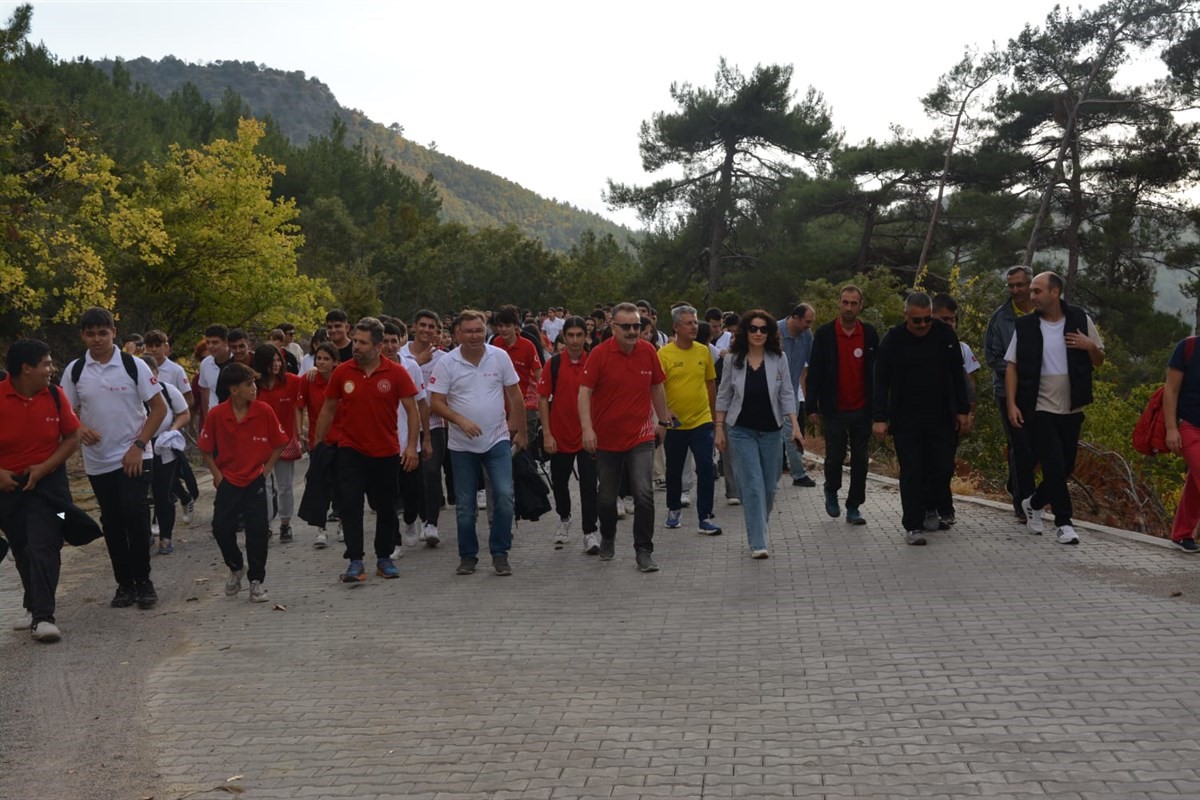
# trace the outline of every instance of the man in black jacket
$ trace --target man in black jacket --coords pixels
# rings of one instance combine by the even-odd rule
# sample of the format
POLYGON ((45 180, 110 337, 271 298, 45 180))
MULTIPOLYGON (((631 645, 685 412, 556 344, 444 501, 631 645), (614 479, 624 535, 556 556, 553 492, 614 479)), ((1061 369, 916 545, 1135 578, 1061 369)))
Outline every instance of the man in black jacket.
POLYGON ((1049 503, 1053 511, 1058 543, 1074 546, 1080 542, 1072 524, 1072 503, 1066 482, 1074 467, 1084 407, 1092 401, 1092 371, 1104 362, 1104 347, 1091 319, 1080 307, 1069 305, 1060 298, 1064 287, 1062 278, 1053 272, 1043 272, 1033 279, 1030 290, 1036 313, 1019 318, 1007 352, 1006 393, 1009 422, 1015 429, 1027 428, 1034 453, 1042 468, 1042 481, 1022 503, 1029 532, 1039 536, 1044 529, 1040 510, 1049 503))
POLYGON ((851 464, 850 488, 846 500, 846 519, 849 524, 862 525, 866 522, 859 509, 864 500, 868 459, 867 448, 871 431, 874 366, 879 339, 874 327, 859 320, 863 304, 863 293, 857 286, 847 285, 840 290, 838 318, 820 327, 815 333, 808 374, 806 402, 811 422, 821 419, 826 443, 825 479, 825 508, 830 517, 840 517, 838 494, 842 481, 842 470, 849 445, 851 464))
POLYGON ((949 325, 933 317, 931 298, 923 292, 912 292, 905 301, 905 322, 890 329, 880 343, 875 375, 874 434, 881 440, 891 432, 899 464, 903 527, 908 545, 926 545, 924 530, 938 529, 937 500, 953 474, 956 431, 965 432, 969 427, 969 407, 961 350, 955 332, 949 325))

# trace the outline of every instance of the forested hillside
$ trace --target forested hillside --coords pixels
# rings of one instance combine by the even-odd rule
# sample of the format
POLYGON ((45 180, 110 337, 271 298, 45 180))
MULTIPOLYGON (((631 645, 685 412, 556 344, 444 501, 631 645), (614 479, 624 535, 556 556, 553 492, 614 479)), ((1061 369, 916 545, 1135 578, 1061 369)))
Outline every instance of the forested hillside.
MULTIPOLYGON (((553 250, 566 251, 588 229, 600 235, 611 234, 623 243, 633 232, 594 213, 546 199, 508 179, 404 139, 398 129, 371 120, 355 109, 342 108, 327 85, 301 72, 288 72, 249 62, 219 61, 203 64, 189 64, 170 56, 156 62, 143 57, 121 63, 132 81, 166 97, 191 84, 206 101, 218 105, 229 89, 237 94, 255 117, 270 117, 293 144, 302 146, 312 138, 329 134, 335 116, 345 127, 345 140, 351 144, 362 140, 370 153, 377 148, 384 159, 418 181, 433 176, 442 201, 442 218, 477 228, 513 225, 538 239, 553 250)), ((103 61, 96 64, 111 74, 115 62, 103 61)))

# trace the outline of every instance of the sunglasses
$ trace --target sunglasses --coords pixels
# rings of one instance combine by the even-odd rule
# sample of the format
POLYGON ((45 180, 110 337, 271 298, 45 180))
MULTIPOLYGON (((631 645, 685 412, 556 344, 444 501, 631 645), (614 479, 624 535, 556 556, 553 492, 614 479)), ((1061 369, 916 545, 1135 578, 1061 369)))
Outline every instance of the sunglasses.
POLYGON ((749 333, 758 333, 765 334, 769 332, 769 327, 765 325, 756 325, 750 324, 748 328, 749 333))
POLYGON ((912 324, 917 325, 927 325, 931 323, 934 317, 930 316, 924 316, 922 317, 911 317, 909 320, 912 324))
POLYGON ((640 329, 640 323, 613 323, 613 326, 621 329, 626 332, 634 331, 640 329))

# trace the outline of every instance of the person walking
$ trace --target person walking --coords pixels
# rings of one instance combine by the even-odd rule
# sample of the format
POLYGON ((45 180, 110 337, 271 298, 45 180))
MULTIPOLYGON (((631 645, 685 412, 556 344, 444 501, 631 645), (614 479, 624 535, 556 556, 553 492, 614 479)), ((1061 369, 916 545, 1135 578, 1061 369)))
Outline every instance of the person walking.
MULTIPOLYGON (((794 416, 803 428, 805 417, 805 396, 806 372, 811 356, 814 336, 812 329, 815 319, 815 310, 805 302, 794 306, 788 318, 778 324, 778 331, 782 350, 788 361, 789 372, 797 404, 794 416)), ((815 482, 808 474, 803 460, 803 451, 796 446, 796 441, 803 441, 803 435, 798 439, 793 434, 789 424, 784 424, 781 429, 787 463, 793 486, 809 488, 817 486, 815 482)))
POLYGON ((1169 360, 1162 398, 1162 413, 1165 424, 1166 445, 1169 450, 1185 460, 1187 470, 1170 537, 1173 544, 1186 553, 1200 553, 1195 533, 1200 524, 1200 368, 1195 359, 1196 337, 1188 337, 1177 344, 1169 360))
POLYGON ((721 383, 716 400, 716 445, 721 451, 732 455, 739 476, 743 512, 751 558, 768 559, 769 520, 781 471, 783 455, 779 442, 779 432, 786 422, 791 432, 792 444, 803 449, 803 430, 796 416, 796 404, 788 361, 781 348, 779 325, 767 312, 757 308, 743 314, 724 360, 721 383))
POLYGON ((1091 318, 1080 307, 1067 304, 1061 297, 1065 283, 1055 272, 1042 272, 1032 280, 1030 292, 1035 312, 1018 319, 1007 352, 1006 393, 1009 421, 1015 429, 1028 431, 1034 455, 1042 469, 1042 480, 1022 502, 1029 532, 1039 536, 1043 531, 1042 508, 1048 504, 1053 511, 1057 542, 1066 545, 1077 545, 1080 541, 1072 523, 1073 508, 1067 481, 1073 471, 1084 414, 1082 408, 1092 401, 1092 373, 1105 359, 1103 344, 1091 318))

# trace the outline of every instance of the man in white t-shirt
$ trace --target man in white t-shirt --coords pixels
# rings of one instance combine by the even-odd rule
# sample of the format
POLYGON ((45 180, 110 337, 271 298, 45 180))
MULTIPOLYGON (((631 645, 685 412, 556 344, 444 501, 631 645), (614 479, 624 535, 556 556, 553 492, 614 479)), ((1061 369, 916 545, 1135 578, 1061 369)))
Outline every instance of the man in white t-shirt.
POLYGON ((197 381, 199 393, 198 414, 198 428, 202 430, 207 413, 220 402, 217 393, 218 381, 221 371, 234 360, 228 345, 228 329, 224 324, 211 324, 205 329, 204 334, 208 354, 199 364, 197 381))
POLYGON ((144 609, 155 606, 158 598, 150 578, 150 524, 149 509, 150 473, 142 464, 153 457, 149 443, 167 413, 166 404, 147 363, 116 348, 116 326, 111 312, 95 306, 84 311, 80 319, 81 336, 88 352, 65 367, 60 386, 80 419, 84 466, 101 512, 101 525, 118 588, 110 606, 120 608, 135 604, 144 609))
POLYGON ((542 322, 541 327, 547 341, 552 347, 558 336, 561 334, 565 321, 559 314, 560 309, 552 307, 547 309, 547 318, 542 322))
POLYGON ((486 324, 483 312, 464 310, 456 321, 459 347, 439 360, 433 371, 429 386, 432 410, 449 424, 448 444, 455 480, 457 533, 460 562, 456 574, 465 575, 475 572, 479 547, 476 529, 476 506, 477 476, 481 467, 486 473, 494 501, 489 543, 494 569, 498 575, 512 575, 507 555, 511 547, 514 500, 512 465, 512 448, 525 448, 527 439, 526 418, 517 372, 506 352, 485 342, 486 324))
MULTIPOLYGON (((170 359, 171 347, 167 334, 160 330, 151 330, 145 334, 144 340, 147 354, 154 359, 157 365, 157 378, 159 383, 176 388, 182 396, 186 408, 190 410, 193 406, 193 396, 192 387, 182 366, 170 359)), ((199 488, 193 472, 186 458, 179 458, 177 468, 173 491, 183 507, 184 522, 190 522, 194 508, 194 504, 199 495, 199 488)))
MULTIPOLYGON (((398 363, 405 368, 417 389, 416 400, 421 429, 417 444, 417 449, 423 460, 428 457, 424 454, 425 444, 429 439, 430 412, 426 388, 427 383, 420 365, 408 355, 401 343, 401 328, 390 320, 384 323, 384 334, 381 352, 382 356, 398 363)), ((412 472, 401 470, 399 476, 399 495, 403 504, 403 516, 405 527, 392 555, 393 560, 402 556, 401 544, 412 548, 418 544, 417 518, 424 516, 423 488, 423 474, 419 466, 412 472)), ((407 442, 407 415, 398 412, 398 434, 400 443, 407 442)))
MULTIPOLYGON (((422 455, 421 469, 424 483, 424 525, 417 538, 431 548, 440 542, 438 527, 441 506, 445 500, 442 490, 442 474, 447 452, 447 431, 444 419, 431 411, 429 415, 428 436, 422 455)), ((440 320, 435 311, 422 309, 416 312, 411 329, 412 337, 402 350, 421 367, 424 385, 428 387, 435 367, 439 360, 447 354, 438 347, 440 339, 440 320)))
POLYGON ((1008 419, 1014 428, 1025 432, 1042 470, 1042 479, 1031 496, 1021 500, 1029 532, 1040 535, 1043 531, 1042 508, 1050 504, 1053 514, 1059 544, 1074 545, 1080 542, 1072 524, 1072 505, 1067 483, 1075 463, 1079 436, 1084 416, 1082 408, 1092 401, 1092 372, 1105 361, 1103 344, 1091 318, 1079 307, 1070 305, 1060 299, 1065 285, 1060 275, 1045 271, 1034 278, 1029 289, 1035 312, 1019 318, 1007 351, 1006 392, 1008 419))

